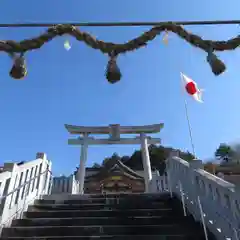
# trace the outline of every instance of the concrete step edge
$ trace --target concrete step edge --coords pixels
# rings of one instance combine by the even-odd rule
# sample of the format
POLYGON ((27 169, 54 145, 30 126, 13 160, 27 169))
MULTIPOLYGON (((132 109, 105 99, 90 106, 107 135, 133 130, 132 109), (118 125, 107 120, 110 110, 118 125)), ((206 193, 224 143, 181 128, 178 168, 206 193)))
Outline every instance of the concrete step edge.
MULTIPOLYGON (((57 212, 63 212, 61 213, 68 212, 99 212, 103 211, 101 212, 108 211, 117 211, 122 212, 123 210, 121 209, 94 209, 84 210, 80 209, 78 210, 72 209, 74 210, 68 209, 70 210, 66 209, 62 209, 64 210, 53 210, 41 211, 41 213, 48 212, 52 212, 50 213, 57 212)), ((149 209, 145 208, 147 209, 127 209, 123 211, 125 212, 138 211, 143 211, 141 212, 146 211, 171 211, 174 209, 170 208, 163 208, 149 209)), ((32 212, 36 213, 40 213, 36 211, 26 211, 30 213, 34 213, 32 212)))
MULTIPOLYGON (((87 220, 94 219, 99 220, 103 219, 114 220, 119 220, 119 217, 109 217, 97 216, 95 217, 71 217, 53 218, 36 218, 30 217, 32 218, 18 219, 13 220, 15 221, 15 220, 19 221, 24 220, 35 221, 39 221, 44 220, 42 221, 50 220, 54 221, 69 220, 87 220)), ((121 219, 147 219, 151 218, 158 219, 178 219, 187 218, 183 216, 159 216, 155 215, 157 216, 131 216, 121 217, 121 219)))
MULTIPOLYGON (((99 228, 103 227, 116 228, 126 228, 139 227, 139 225, 103 225, 105 226, 99 225, 92 225, 88 226, 82 225, 78 225, 74 226, 12 226, 4 229, 19 229, 26 228, 30 229, 32 228, 37 229, 42 228, 47 229, 56 228, 54 229, 61 228, 99 228)), ((141 225, 141 229, 143 227, 166 227, 181 226, 178 224, 174 223, 172 224, 168 224, 164 225, 160 224, 156 225, 156 224, 151 225, 147 225, 145 224, 141 225)))
POLYGON ((138 238, 144 237, 148 238, 159 237, 165 237, 163 236, 172 237, 181 237, 192 236, 192 234, 173 234, 169 235, 164 234, 150 235, 145 234, 147 235, 142 234, 142 235, 99 235, 87 236, 89 235, 83 236, 47 236, 41 237, 43 236, 27 237, 5 237, 1 238, 0 236, 0 239, 47 239, 45 238, 50 239, 75 238, 95 238, 99 239, 102 238, 112 238, 116 237, 120 238, 120 237, 124 238, 128 237, 132 238, 134 236, 134 238, 138 238))
MULTIPOLYGON (((130 205, 134 205, 138 206, 139 205, 143 205, 147 203, 143 203, 145 202, 138 204, 137 202, 137 204, 133 202, 132 203, 126 202, 119 202, 118 204, 116 203, 71 203, 73 204, 67 203, 61 203, 45 204, 39 204, 39 203, 31 205, 29 206, 34 206, 39 207, 37 206, 43 207, 60 206, 60 207, 63 206, 106 206, 121 205, 125 205, 123 204, 130 205)), ((163 205, 168 203, 160 202, 152 202, 149 204, 154 205, 163 205)))

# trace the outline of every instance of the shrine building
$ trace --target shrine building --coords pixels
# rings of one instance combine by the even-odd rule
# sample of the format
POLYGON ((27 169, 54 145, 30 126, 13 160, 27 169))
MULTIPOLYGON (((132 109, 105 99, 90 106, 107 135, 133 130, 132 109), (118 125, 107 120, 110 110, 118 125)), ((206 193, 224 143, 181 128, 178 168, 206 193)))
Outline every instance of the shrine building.
POLYGON ((86 168, 86 173, 84 187, 84 192, 89 194, 96 193, 138 193, 145 192, 145 186, 144 182, 143 171, 138 171, 143 173, 141 174, 135 171, 128 167, 119 160, 117 159, 112 159, 108 162, 107 166, 103 166, 99 168, 86 168))

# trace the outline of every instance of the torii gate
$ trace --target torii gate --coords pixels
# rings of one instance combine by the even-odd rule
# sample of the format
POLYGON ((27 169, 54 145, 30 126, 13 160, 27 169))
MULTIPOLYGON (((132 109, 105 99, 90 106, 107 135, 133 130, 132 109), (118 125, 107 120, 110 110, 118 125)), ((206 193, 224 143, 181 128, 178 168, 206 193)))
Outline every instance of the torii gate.
POLYGON ((147 137, 146 134, 158 133, 163 128, 164 124, 160 124, 156 124, 143 126, 121 126, 118 124, 112 124, 108 126, 102 127, 90 127, 69 125, 65 124, 65 128, 67 129, 70 134, 76 134, 81 136, 76 139, 69 139, 68 142, 69 145, 81 145, 81 149, 80 166, 78 170, 77 177, 79 184, 79 190, 80 194, 84 194, 85 167, 86 168, 87 155, 88 145, 98 145, 102 144, 106 145, 117 144, 140 144, 141 146, 143 165, 144 169, 145 189, 146 192, 149 192, 149 183, 152 178, 151 166, 148 148, 148 144, 160 144, 160 138, 155 138, 147 137), (102 139, 95 138, 88 136, 91 134, 108 134, 110 138, 102 139), (139 137, 129 138, 121 138, 120 135, 122 134, 139 134, 139 137))

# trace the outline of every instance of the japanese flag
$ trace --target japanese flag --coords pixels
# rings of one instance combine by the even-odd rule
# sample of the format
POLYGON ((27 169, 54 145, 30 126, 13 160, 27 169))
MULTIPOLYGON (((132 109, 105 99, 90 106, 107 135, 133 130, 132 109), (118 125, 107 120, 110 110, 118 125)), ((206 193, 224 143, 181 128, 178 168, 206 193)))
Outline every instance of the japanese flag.
POLYGON ((203 89, 199 89, 196 83, 197 82, 195 82, 190 78, 185 75, 186 74, 181 73, 181 77, 184 85, 183 85, 188 94, 192 96, 196 101, 203 103, 202 99, 202 95, 203 89))

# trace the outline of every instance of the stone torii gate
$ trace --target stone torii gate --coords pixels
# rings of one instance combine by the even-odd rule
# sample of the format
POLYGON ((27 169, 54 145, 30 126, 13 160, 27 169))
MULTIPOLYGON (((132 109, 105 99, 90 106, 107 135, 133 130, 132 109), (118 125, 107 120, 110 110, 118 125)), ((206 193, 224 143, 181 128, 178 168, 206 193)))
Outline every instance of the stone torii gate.
POLYGON ((143 166, 144 168, 145 190, 147 192, 149 192, 149 183, 152 179, 151 165, 150 160, 148 148, 148 144, 160 144, 160 138, 152 138, 147 136, 146 134, 158 133, 164 126, 161 122, 161 124, 148 125, 144 126, 121 126, 118 124, 113 124, 108 126, 102 127, 93 127, 81 126, 69 125, 65 124, 65 127, 70 134, 80 135, 80 137, 73 139, 69 139, 68 142, 69 145, 81 145, 81 149, 80 166, 78 170, 77 177, 79 184, 79 190, 80 194, 84 194, 85 167, 86 168, 87 155, 88 145, 100 145, 123 144, 140 144, 141 146, 143 166), (88 135, 93 134, 95 135, 100 134, 106 134, 110 136, 105 139, 94 138, 88 135), (141 135, 136 137, 130 138, 121 138, 120 135, 123 134, 138 134, 141 135))

